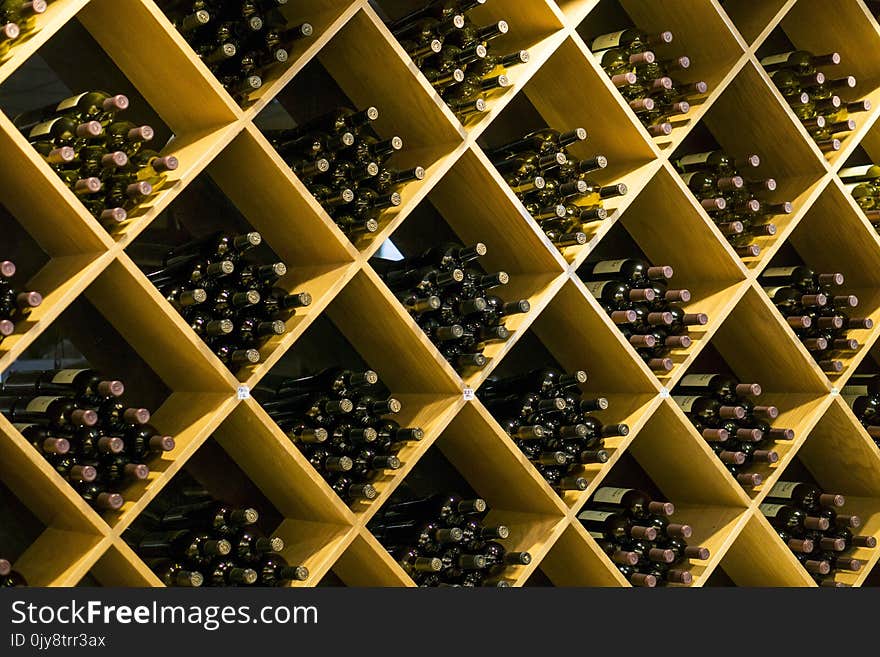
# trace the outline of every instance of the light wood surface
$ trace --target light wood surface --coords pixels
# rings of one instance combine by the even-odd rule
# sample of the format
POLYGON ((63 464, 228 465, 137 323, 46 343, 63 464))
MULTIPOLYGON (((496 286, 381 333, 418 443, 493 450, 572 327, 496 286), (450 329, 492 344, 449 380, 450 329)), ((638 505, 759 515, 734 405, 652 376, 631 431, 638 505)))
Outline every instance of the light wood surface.
MULTIPOLYGON (((121 535, 211 438, 278 511, 287 560, 310 568, 309 580, 294 586, 315 586, 331 571, 348 586, 414 586, 413 582, 367 529, 367 523, 431 450, 437 449, 492 509, 488 519, 511 527, 510 548, 530 550, 534 562, 508 574, 521 587, 540 569, 556 586, 630 586, 575 517, 597 488, 632 458, 695 531, 692 541, 710 548, 710 560, 694 563, 695 587, 709 584, 720 567, 738 585, 816 585, 756 508, 788 468, 805 467, 821 486, 847 495, 847 510, 864 518, 863 532, 880 537, 880 451, 836 393, 858 367, 875 370, 880 323, 880 238, 834 174, 851 155, 880 161, 880 62, 880 27, 859 0, 829 11, 821 0, 647 2, 619 0, 622 15, 645 30, 674 31, 674 53, 692 57, 689 79, 706 79, 711 93, 667 139, 652 139, 587 48, 592 36, 625 26, 607 24, 605 0, 491 1, 473 13, 479 23, 507 19, 511 32, 497 41, 499 51, 530 50, 530 63, 509 71, 513 86, 490 98, 488 112, 462 125, 414 65, 366 0, 304 0, 284 8, 289 19, 313 23, 315 35, 296 44, 286 65, 272 70, 244 109, 234 102, 151 0, 55 0, 38 22, 41 29, 0 61, 0 81, 6 80, 75 16, 175 134, 164 150, 181 159, 172 184, 112 235, 97 223, 14 127, 12 117, 0 112, 0 202, 48 256, 40 268, 27 273, 27 285, 45 293, 45 303, 0 346, 0 372, 7 370, 83 295, 169 389, 151 421, 178 441, 175 450, 150 463, 151 477, 132 489, 119 513, 97 514, 5 419, 0 416, 0 479, 44 527, 15 564, 35 586, 73 586, 88 574, 103 586, 162 586, 121 535), (313 294, 313 304, 290 317, 287 333, 264 346, 262 363, 232 376, 134 264, 125 249, 200 176, 209 176, 291 270, 281 286, 313 294), (255 387, 322 315, 328 318, 404 404, 401 423, 424 428, 425 438, 400 452, 403 468, 376 481, 378 500, 347 508, 255 400, 237 398, 238 387, 255 387), (379 107, 378 132, 403 137, 406 149, 395 166, 425 165, 426 180, 405 186, 402 206, 383 215, 379 233, 354 245, 345 237, 253 122, 304 68, 320 63, 354 105, 379 107), (488 368, 462 377, 446 362, 370 266, 369 260, 421 204, 431 204, 462 241, 488 244, 485 266, 512 275, 503 296, 530 299, 532 310, 510 322, 512 340, 487 349, 488 368), (585 467, 588 490, 557 496, 481 404, 463 397, 463 389, 478 388, 509 356, 535 337, 566 370, 586 369, 585 394, 609 398, 601 421, 628 423, 630 435, 606 440, 610 462, 585 467), (585 127, 590 140, 573 148, 578 158, 604 154, 610 162, 599 182, 625 182, 630 193, 607 202, 611 217, 589 229, 587 246, 556 250, 486 157, 481 146, 496 124, 516 124, 521 107, 530 104, 541 121, 560 130, 585 127), (650 260, 675 267, 675 281, 694 293, 686 309, 710 315, 689 350, 673 354, 674 370, 660 377, 648 369, 578 278, 577 269, 622 230, 650 260), (759 381, 796 439, 775 444, 781 461, 761 469, 765 484, 748 491, 738 485, 667 394, 711 344, 739 379, 759 381), (761 155, 760 175, 778 179, 777 200, 792 200, 794 213, 774 219, 780 230, 756 259, 740 260, 682 182, 669 160, 691 133, 706 129, 724 149, 761 155), (814 269, 842 272, 877 329, 855 333, 862 346, 835 378, 822 372, 762 291, 757 277, 768 263, 792 249, 814 269), (758 63, 758 52, 781 31, 797 47, 843 55, 841 71, 858 77, 857 93, 875 102, 839 153, 823 156, 758 63)), ((880 550, 858 549, 863 571, 836 577, 857 587, 869 580, 880 550)))

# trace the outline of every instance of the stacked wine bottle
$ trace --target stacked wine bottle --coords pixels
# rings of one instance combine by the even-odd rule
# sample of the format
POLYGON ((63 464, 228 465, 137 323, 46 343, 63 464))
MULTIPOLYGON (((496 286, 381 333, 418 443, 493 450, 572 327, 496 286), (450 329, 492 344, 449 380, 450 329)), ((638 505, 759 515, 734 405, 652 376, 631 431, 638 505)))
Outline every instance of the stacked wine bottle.
POLYGON ((770 202, 766 198, 778 188, 774 178, 754 178, 754 169, 760 165, 760 157, 753 153, 740 158, 732 156, 720 150, 682 156, 673 162, 683 180, 741 258, 755 258, 761 253, 761 245, 754 240, 763 240, 776 234, 778 227, 769 219, 774 215, 790 215, 794 209, 790 201, 770 202))
POLYGON ((170 186, 168 173, 177 169, 180 164, 174 155, 163 156, 147 146, 155 134, 153 127, 121 120, 119 113, 129 107, 129 99, 122 94, 112 95, 100 90, 80 94, 16 116, 13 122, 59 177, 80 200, 90 213, 110 230, 142 211, 142 204, 164 187, 170 186))
POLYGON ((776 463, 779 459, 778 453, 771 449, 777 440, 793 441, 795 435, 792 429, 771 427, 770 422, 779 416, 778 408, 771 405, 756 405, 753 400, 762 394, 760 383, 741 383, 730 377, 720 374, 701 374, 689 374, 683 377, 674 391, 673 400, 679 405, 731 474, 745 487, 755 487, 760 485, 763 479, 760 473, 748 471, 763 464, 776 463))
POLYGON ((709 90, 706 81, 684 82, 683 77, 687 79, 691 62, 687 56, 665 56, 669 46, 673 41, 673 32, 665 31, 658 34, 648 34, 634 28, 596 36, 589 47, 613 83, 651 135, 657 137, 671 135, 674 123, 688 121, 684 116, 688 114, 692 105, 702 101, 709 90), (661 50, 661 56, 656 55, 655 50, 661 50))
POLYGON ((125 488, 133 482, 145 480, 149 475, 147 461, 175 447, 173 437, 162 434, 149 423, 150 413, 146 408, 128 407, 120 400, 125 391, 122 381, 106 378, 93 369, 63 369, 54 370, 11 371, 3 382, 0 400, 0 411, 13 423, 15 427, 77 491, 90 505, 99 510, 118 510, 123 505, 125 488))
POLYGON ((861 526, 861 519, 856 515, 849 515, 837 512, 846 503, 843 495, 826 493, 816 486, 805 482, 777 481, 759 508, 787 546, 820 586, 840 587, 845 585, 834 579, 835 571, 858 572, 863 565, 861 561, 852 557, 850 551, 856 547, 874 548, 878 544, 874 536, 854 535, 853 530, 861 526))
POLYGON ((690 525, 671 523, 669 517, 674 514, 675 508, 671 502, 653 501, 649 495, 637 489, 603 486, 596 491, 588 505, 577 515, 578 519, 628 581, 634 586, 649 587, 670 583, 688 585, 694 581, 689 571, 690 559, 707 560, 711 554, 705 547, 687 545, 686 539, 692 536, 693 529, 690 525))
POLYGON ((155 504, 142 513, 123 537, 166 586, 197 587, 259 586, 264 587, 286 586, 292 581, 304 581, 309 577, 308 569, 300 565, 290 565, 279 552, 284 550, 284 542, 279 536, 266 536, 257 526, 259 512, 253 507, 237 507, 218 500, 207 491, 197 486, 188 486, 179 491, 162 493, 177 498, 181 503, 170 506, 155 504))
POLYGON ((12 279, 16 273, 16 266, 12 261, 0 261, 0 344, 7 337, 13 334, 18 324, 26 320, 34 308, 38 307, 43 301, 42 295, 36 291, 23 291, 14 285, 12 279))
POLYGON ((582 491, 588 487, 590 481, 582 475, 585 464, 608 462, 609 454, 604 448, 604 438, 629 435, 629 427, 625 424, 603 425, 592 413, 606 410, 609 402, 604 398, 584 399, 580 387, 588 378, 583 370, 568 374, 553 368, 542 368, 506 378, 490 377, 479 388, 478 394, 483 403, 549 484, 561 494, 569 490, 582 491))
POLYGON ((26 579, 18 572, 13 569, 12 564, 9 560, 0 557, 0 588, 22 587, 27 586, 26 579))
POLYGON ((880 166, 873 164, 863 165, 843 168, 838 173, 846 189, 853 197, 875 229, 880 228, 880 166))
POLYGON ((588 238, 586 232, 608 216, 602 201, 627 194, 627 186, 621 183, 603 186, 590 177, 608 165, 607 157, 600 155, 582 161, 572 156, 567 147, 587 140, 587 133, 582 127, 563 133, 550 128, 536 131, 514 141, 495 148, 486 148, 486 153, 530 214, 557 247, 577 246, 585 244, 588 238))
POLYGON ((50 0, 4 0, 0 5, 0 60, 2 60, 17 43, 31 36, 36 30, 36 24, 39 16, 47 10, 50 0))
POLYGON ((495 54, 490 52, 491 42, 509 31, 508 23, 502 20, 483 26, 476 25, 468 14, 473 8, 485 4, 487 0, 436 0, 388 24, 389 28, 428 80, 463 123, 489 110, 487 101, 491 95, 499 93, 512 84, 506 69, 529 61, 529 52, 524 50, 508 54, 495 54))
POLYGON ((825 372, 836 374, 843 370, 844 365, 840 358, 850 358, 860 347, 858 340, 848 337, 848 331, 857 329, 866 330, 873 327, 873 321, 869 318, 851 317, 848 313, 859 305, 857 296, 843 293, 844 277, 841 273, 820 274, 805 266, 767 268, 761 275, 761 281, 765 291, 786 319, 788 323, 825 372))
POLYGON ((870 100, 842 100, 841 95, 851 95, 857 84, 856 77, 850 76, 829 79, 823 70, 841 64, 841 55, 835 52, 818 56, 806 50, 797 50, 761 58, 760 62, 770 75, 772 80, 822 151, 827 153, 840 150, 842 138, 857 128, 853 116, 871 109, 870 100))
POLYGON ((339 108, 291 129, 265 131, 266 137, 346 235, 355 240, 378 230, 380 217, 387 209, 399 206, 403 200, 399 191, 406 182, 424 179, 426 172, 422 165, 403 170, 388 167, 390 159, 403 148, 403 140, 397 135, 380 140, 371 125, 379 116, 378 108, 370 107, 361 111, 339 108))
POLYGON ((422 587, 511 587, 511 567, 529 565, 532 556, 526 551, 508 551, 501 542, 509 537, 510 531, 506 525, 487 525, 482 521, 489 510, 484 499, 465 499, 454 493, 439 493, 428 497, 392 502, 385 505, 370 524, 370 530, 417 584, 422 587))
POLYGON ((334 366, 311 376, 283 379, 273 387, 262 385, 254 390, 254 397, 340 497, 349 505, 374 499, 379 494, 371 482, 402 466, 397 454, 407 443, 420 440, 425 435, 421 428, 403 427, 391 417, 402 410, 401 401, 388 396, 375 371, 354 371, 334 366))
POLYGON ((509 275, 502 271, 488 274, 475 267, 477 259, 487 253, 487 247, 481 242, 467 248, 457 243, 445 243, 426 250, 420 255, 397 261, 378 259, 371 261, 389 287, 450 364, 460 373, 465 374, 484 368, 488 361, 483 352, 488 344, 505 342, 511 335, 504 322, 508 316, 529 312, 531 306, 527 300, 506 302, 500 297, 488 292, 509 283, 509 275))
POLYGON ((675 364, 668 355, 671 350, 689 348, 693 341, 688 334, 688 327, 706 325, 709 317, 703 313, 689 313, 679 304, 691 301, 690 291, 685 289, 670 289, 667 282, 674 274, 671 266, 655 266, 636 257, 616 260, 604 260, 586 263, 578 271, 587 288, 606 311, 624 336, 653 371, 669 372, 675 364))
POLYGON ((278 286, 278 280, 288 272, 284 262, 265 263, 252 256, 253 250, 263 242, 258 231, 237 235, 221 232, 172 248, 155 245, 141 244, 135 258, 150 280, 221 360, 233 371, 245 365, 253 365, 261 361, 260 346, 268 339, 286 332, 285 320, 298 309, 311 303, 311 295, 306 292, 292 293, 278 286), (151 248, 153 252, 164 252, 157 258, 149 261, 141 255, 151 248))
POLYGON ((841 394, 853 411, 857 418, 877 445, 880 447, 880 375, 872 374, 857 374, 850 377, 846 386, 841 390, 841 394))
POLYGON ((276 68, 288 61, 290 48, 295 41, 312 36, 313 29, 309 22, 291 26, 280 9, 288 0, 167 0, 162 6, 175 26, 228 92, 243 106, 249 101, 251 95, 261 87, 265 78, 276 68))

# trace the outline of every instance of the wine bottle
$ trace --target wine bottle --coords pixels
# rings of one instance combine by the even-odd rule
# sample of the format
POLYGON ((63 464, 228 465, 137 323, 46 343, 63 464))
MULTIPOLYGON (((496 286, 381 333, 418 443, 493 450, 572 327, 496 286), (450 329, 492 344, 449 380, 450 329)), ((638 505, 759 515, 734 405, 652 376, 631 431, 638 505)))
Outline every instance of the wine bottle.
POLYGON ((171 509, 161 518, 162 526, 169 529, 180 528, 204 528, 222 537, 228 537, 235 533, 239 528, 254 525, 260 516, 254 508, 236 508, 221 502, 211 500, 171 509))
POLYGON ((759 506, 760 510, 767 518, 774 527, 784 530, 796 536, 801 536, 806 530, 825 531, 830 527, 827 519, 808 515, 804 510, 787 504, 776 504, 764 503, 759 506))
POLYGON ((577 517, 588 531, 594 531, 602 534, 608 540, 619 540, 632 537, 652 541, 658 536, 655 528, 636 524, 629 518, 618 512, 587 509, 580 512, 577 517))
POLYGON ((309 576, 309 570, 304 566, 291 566, 282 556, 269 554, 264 557, 260 563, 257 569, 259 576, 259 585, 270 587, 285 586, 288 582, 295 581, 306 581, 309 576))
POLYGON ((838 494, 827 494, 809 483, 785 481, 780 480, 771 489, 767 497, 784 504, 793 504, 809 512, 814 513, 818 512, 821 507, 842 507, 845 503, 845 498, 838 494))
POLYGON ((163 560, 149 564, 153 570, 165 586, 170 586, 190 587, 194 588, 201 587, 205 581, 204 576, 201 572, 189 570, 186 568, 185 564, 180 561, 170 560, 163 560))
POLYGON ((121 381, 103 378, 96 370, 86 369, 69 369, 65 370, 49 370, 17 371, 11 372, 2 385, 3 392, 14 395, 50 395, 54 394, 74 396, 87 402, 101 401, 111 397, 120 397, 124 391, 124 386, 121 381))
POLYGON ((142 558, 161 558, 180 559, 186 562, 194 562, 207 565, 213 557, 223 557, 230 554, 232 549, 231 543, 225 539, 215 539, 206 533, 198 533, 188 530, 178 530, 170 532, 160 532, 148 534, 140 540, 134 548, 142 558))
POLYGON ((58 396, 39 396, 34 398, 18 397, 0 397, 0 411, 13 422, 30 422, 41 423, 48 422, 49 426, 56 429, 63 429, 70 426, 94 426, 98 421, 98 415, 94 410, 78 407, 74 399, 58 396))
POLYGON ((674 512, 673 503, 652 501, 648 495, 636 489, 628 488, 618 488, 605 486, 597 489, 592 498, 593 503, 620 507, 628 512, 633 518, 643 520, 655 515, 671 516, 674 512))

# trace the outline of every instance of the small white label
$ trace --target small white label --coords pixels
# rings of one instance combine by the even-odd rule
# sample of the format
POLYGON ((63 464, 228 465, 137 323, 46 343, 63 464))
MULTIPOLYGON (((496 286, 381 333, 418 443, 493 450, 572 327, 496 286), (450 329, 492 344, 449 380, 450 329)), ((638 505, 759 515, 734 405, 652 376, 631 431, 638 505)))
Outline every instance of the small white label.
POLYGON ((713 151, 709 151, 709 152, 687 155, 679 159, 679 165, 684 167, 692 165, 705 164, 713 153, 713 151))
POLYGON ((597 298, 601 298, 605 286, 614 282, 612 281, 597 281, 593 282, 589 282, 585 283, 585 286, 592 295, 597 298))
POLYGON ((242 385, 237 388, 237 400, 245 400, 250 398, 250 390, 248 386, 242 385))
POLYGON ((59 370, 53 378, 51 383, 60 384, 71 384, 79 373, 86 371, 86 369, 66 369, 64 370, 59 370))
POLYGON ((773 487, 768 494, 769 497, 788 499, 792 498, 795 487, 798 485, 797 482, 778 481, 773 487))
POLYGON ((619 274, 623 266, 627 260, 625 259, 619 259, 615 260, 611 260, 601 261, 595 264, 593 271, 594 274, 619 274))
POLYGON ((834 387, 832 387, 830 391, 830 394, 833 396, 838 395, 840 391, 839 390, 838 388, 834 387))
POLYGON ((760 62, 762 66, 769 66, 787 63, 790 56, 793 52, 787 52, 780 54, 774 55, 762 58, 760 62))
POLYGON ((793 275, 798 267, 775 267, 773 268, 769 268, 763 272, 763 276, 768 277, 787 277, 793 275))
POLYGON ((594 39, 591 45, 591 49, 594 53, 612 48, 618 47, 620 44, 620 39, 625 31, 619 31, 599 36, 594 39))
POLYGON ((785 508, 785 505, 775 504, 760 504, 759 509, 764 515, 768 517, 773 518, 778 514, 781 509, 785 508))
POLYGON ((583 520, 604 522, 608 517, 614 515, 614 512, 608 512, 593 510, 585 510, 577 515, 579 520, 583 520))
POLYGON ((87 95, 90 92, 86 92, 71 97, 64 100, 59 103, 56 108, 56 112, 61 112, 68 109, 72 109, 76 107, 81 98, 87 95))
POLYGON ((683 377, 680 382, 680 385, 688 387, 708 388, 717 375, 715 374, 691 374, 683 377))
POLYGON ((666 399, 670 397, 670 392, 668 388, 664 387, 662 387, 659 394, 661 398, 666 399))
POLYGON ((30 132, 29 137, 31 139, 48 135, 51 133, 51 128, 61 117, 40 123, 34 126, 30 132))
POLYGON ((28 412, 45 412, 50 405, 57 399, 62 399, 62 397, 56 396, 42 396, 34 398, 30 401, 25 410, 28 412))
POLYGON ((673 396, 673 400, 678 404, 685 413, 691 412, 693 406, 700 397, 698 396, 673 396))
POLYGON ((593 501, 601 503, 614 504, 619 504, 623 497, 632 489, 611 487, 602 487, 597 490, 594 496, 593 501))
POLYGON ((463 399, 466 401, 470 401, 475 399, 475 393, 474 389, 466 386, 463 390, 463 399))

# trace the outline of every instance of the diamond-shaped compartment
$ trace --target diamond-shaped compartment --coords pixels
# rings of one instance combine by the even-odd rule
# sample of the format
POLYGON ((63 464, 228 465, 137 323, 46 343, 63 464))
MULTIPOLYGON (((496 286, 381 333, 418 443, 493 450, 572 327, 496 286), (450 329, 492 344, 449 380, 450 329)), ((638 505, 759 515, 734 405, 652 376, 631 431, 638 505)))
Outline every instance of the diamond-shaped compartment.
MULTIPOLYGON (((591 172, 589 177, 600 184, 624 183, 628 194, 604 201, 609 217, 604 221, 585 224, 584 230, 589 240, 586 245, 562 247, 561 252, 565 260, 576 265, 583 261, 589 251, 611 227, 618 217, 632 202, 659 166, 650 143, 642 137, 604 80, 604 73, 596 70, 579 40, 566 39, 478 140, 480 145, 489 150, 515 140, 532 131, 549 127, 564 132, 578 128, 587 129, 588 140, 567 147, 574 158, 587 159, 600 155, 607 157, 607 168, 591 172)), ((521 213, 533 222, 519 200, 514 200, 521 213)), ((545 237, 548 248, 555 249, 545 237)))
POLYGON ((779 417, 768 421, 772 427, 792 429, 794 433, 793 440, 781 439, 760 448, 774 450, 780 459, 774 464, 754 462, 747 471, 760 474, 764 483, 756 487, 743 487, 752 498, 760 497, 771 488, 830 402, 827 381, 795 347, 789 330, 772 316, 763 295, 751 287, 724 321, 707 346, 688 368, 688 373, 678 382, 686 383, 687 374, 725 374, 741 382, 758 383, 762 389, 762 395, 752 400, 757 404, 777 406, 779 417))
MULTIPOLYGON (((731 542, 744 525, 749 515, 747 497, 724 477, 725 472, 708 447, 685 426, 686 421, 669 401, 665 401, 630 444, 626 452, 604 478, 603 485, 638 488, 647 492, 653 499, 673 502, 675 506, 674 521, 692 526, 693 534, 687 541, 688 545, 703 546, 711 552, 708 560, 691 560, 689 569, 693 577, 693 586, 702 586, 723 557, 731 542)), ((556 586, 630 586, 628 582, 575 517, 562 539, 555 544, 541 568, 556 586)))
MULTIPOLYGON (((844 495, 847 503, 837 512, 858 515, 863 523, 853 530, 853 534, 880 537, 880 452, 854 418, 840 398, 836 398, 808 436, 796 455, 781 474, 781 480, 811 483, 824 491, 844 495)), ((800 564, 789 548, 785 546, 767 520, 756 510, 756 515, 730 551, 723 567, 738 585, 753 586, 781 585, 815 586, 814 580, 800 564), (758 541, 767 548, 756 551, 750 549, 758 541)), ((880 548, 853 548, 845 554, 864 563, 859 571, 834 571, 833 580, 848 585, 860 585, 880 558, 880 548)))
MULTIPOLYGON (((804 264, 820 273, 840 272, 845 276, 845 284, 839 290, 844 294, 856 295, 860 304, 855 308, 847 309, 848 316, 870 318, 875 325, 871 330, 848 330, 846 336, 857 340, 860 346, 857 352, 847 352, 831 357, 843 363, 843 371, 826 373, 827 377, 838 386, 844 382, 859 364, 880 333, 880 251, 880 239, 865 218, 854 207, 836 181, 831 181, 791 234, 786 244, 779 249, 769 265, 773 267, 784 267, 804 264)), ((795 343, 796 347, 806 353, 804 345, 795 343)))
MULTIPOLYGON (((368 256, 375 252, 390 232, 426 194, 436 180, 454 161, 453 153, 462 146, 463 136, 431 93, 426 81, 415 76, 405 55, 383 38, 381 22, 371 10, 359 10, 296 75, 255 118, 256 124, 262 130, 287 129, 341 106, 362 109, 373 106, 379 110, 379 117, 371 126, 381 138, 400 136, 404 147, 390 158, 389 166, 400 169, 422 166, 427 170, 424 179, 407 183, 400 191, 402 203, 384 211, 378 216, 379 230, 357 240, 356 246, 368 256), (381 67, 374 66, 377 61, 384 63, 381 67)), ((323 210, 318 211, 329 220, 323 210)))
POLYGON ((583 492, 567 491, 562 497, 568 506, 577 508, 584 503, 647 421, 660 401, 658 384, 644 365, 628 356, 624 342, 603 311, 596 307, 591 297, 576 283, 568 281, 534 322, 528 332, 506 358, 495 375, 506 376, 557 363, 566 372, 582 370, 588 374, 587 382, 581 386, 586 399, 600 397, 608 399, 608 409, 593 413, 603 424, 624 423, 629 427, 628 435, 604 439, 604 448, 610 453, 608 463, 585 464, 582 475, 590 481, 589 487, 583 492))
POLYGON ((798 133, 798 127, 762 81, 760 73, 752 62, 748 62, 707 111, 700 124, 687 137, 672 158, 673 162, 686 155, 722 148, 726 153, 739 157, 754 153, 760 156, 760 167, 739 170, 743 178, 754 179, 773 178, 777 184, 776 191, 757 194, 760 202, 779 203, 787 200, 792 206, 791 214, 778 214, 768 217, 777 227, 775 236, 759 238, 755 241, 762 249, 757 257, 743 257, 744 263, 751 270, 758 269, 771 258, 777 247, 788 235, 821 191, 825 169, 812 155, 812 150, 798 133), (784 155, 777 147, 783 140, 787 146, 784 155))
MULTIPOLYGON (((454 492, 466 498, 478 496, 486 500, 489 510, 484 522, 489 525, 502 524, 510 528, 510 536, 504 543, 508 550, 531 552, 531 565, 508 567, 503 574, 514 581, 514 585, 522 585, 564 529, 566 524, 564 507, 556 496, 549 492, 541 478, 523 467, 524 456, 498 429, 482 405, 467 404, 446 428, 433 446, 420 460, 408 475, 404 485, 409 494, 418 497, 437 493, 454 492)), ((399 564, 392 567, 402 575, 399 564)))
MULTIPOLYGON (((127 389, 122 401, 130 406, 147 408, 153 414, 149 421, 158 431, 175 438, 176 448, 149 461, 150 474, 147 479, 133 483, 122 491, 127 502, 120 510, 101 513, 102 518, 113 527, 125 527, 227 412, 234 388, 203 354, 204 346, 180 332, 170 322, 164 311, 144 289, 123 261, 115 261, 89 285, 84 294, 73 301, 25 351, 12 368, 40 369, 50 357, 63 366, 90 367, 123 381, 127 389)), ((32 457, 55 483, 76 500, 76 495, 66 482, 33 451, 32 457)), ((99 526, 103 525, 100 516, 80 501, 85 515, 99 526)), ((10 427, 19 442, 25 440, 10 427)))
MULTIPOLYGON (((173 202, 127 250, 128 255, 144 267, 145 274, 162 268, 156 256, 172 246, 209 235, 219 230, 240 234, 254 230, 261 234, 263 241, 253 256, 247 255, 236 267, 244 267, 250 259, 261 264, 284 262, 288 271, 276 285, 290 293, 307 292, 313 297, 311 305, 295 310, 286 321, 287 333, 273 337, 260 346, 261 362, 237 369, 236 378, 253 386, 320 313, 354 273, 356 253, 326 218, 316 212, 308 194, 296 181, 292 184, 289 170, 280 167, 265 148, 258 131, 251 126, 241 132, 204 172, 176 197, 173 202), (240 175, 242 165, 252 174, 246 177, 240 175)), ((195 337, 188 325, 151 285, 146 278, 138 275, 157 304, 163 305, 178 327, 195 337)), ((225 367, 217 360, 216 367, 225 367)))
MULTIPOLYGON (((671 288, 688 289, 691 293, 691 301, 681 304, 687 313, 702 313, 708 316, 708 324, 689 327, 688 334, 694 343, 687 349, 675 349, 668 356, 674 362, 671 371, 654 372, 664 387, 672 385, 715 331, 746 289, 744 268, 728 245, 715 237, 717 229, 701 211, 693 196, 685 190, 677 174, 664 166, 654 177, 619 220, 587 258, 587 263, 631 257, 640 257, 657 266, 672 265, 675 276, 669 281, 671 288)), ((626 343, 632 358, 639 358, 633 347, 626 343)))
MULTIPOLYGON (((833 12, 829 12, 827 4, 819 0, 799 0, 789 11, 756 52, 758 60, 764 57, 794 50, 806 50, 818 55, 837 51, 841 57, 840 65, 822 68, 828 80, 854 75, 857 83, 854 89, 847 88, 836 92, 845 103, 867 98, 873 106, 870 112, 851 115, 857 126, 854 132, 837 135, 842 143, 841 150, 828 152, 824 157, 833 166, 849 157, 855 145, 880 112, 880 64, 873 59, 864 57, 865 52, 875 51, 880 45, 880 33, 863 2, 840 3, 833 12)), ((779 100, 787 105, 766 74, 765 76, 779 100)), ((817 147, 814 153, 823 157, 817 147)), ((813 140, 809 139, 811 149, 814 145, 813 140)))
MULTIPOLYGON (((525 222, 503 185, 493 176, 494 170, 478 150, 468 149, 436 185, 432 191, 390 238, 392 243, 407 256, 415 256, 434 244, 445 241, 456 241, 466 244, 485 243, 488 252, 476 262, 488 273, 503 271, 509 275, 509 283, 490 291, 508 301, 527 299, 531 310, 525 314, 511 316, 505 323, 512 335, 504 342, 488 344, 483 353, 489 361, 483 369, 467 372, 462 377, 468 387, 478 387, 515 343, 519 335, 540 312, 563 282, 564 262, 544 246, 541 236, 533 224, 525 222), (478 196, 471 192, 476 185, 482 190, 478 196)), ((455 371, 443 363, 452 377, 459 378, 455 371)), ((438 351, 436 359, 444 360, 438 351)))
MULTIPOLYGON (((523 50, 530 52, 528 62, 508 68, 505 73, 511 84, 507 87, 488 93, 486 100, 486 111, 475 113, 461 120, 465 130, 472 135, 479 135, 494 119, 503 108, 517 93, 535 72, 539 70, 564 36, 562 23, 548 0, 534 0, 528 3, 517 0, 495 0, 474 8, 466 15, 476 26, 487 26, 502 20, 507 23, 508 31, 486 44, 490 56, 505 55, 523 50)), ((371 0, 371 5, 380 17, 394 21, 425 5, 418 0, 371 0)), ((430 84, 391 35, 389 40, 394 42, 395 50, 399 50, 413 71, 431 88, 430 84)), ((460 122, 448 107, 443 108, 456 124, 460 122)), ((445 102, 433 88, 431 94, 441 104, 445 106, 445 102)))
MULTIPOLYGON (((261 381, 261 385, 270 389, 283 377, 298 377, 329 367, 343 366, 356 370, 372 369, 377 372, 380 382, 402 405, 402 411, 393 418, 405 427, 418 427, 424 430, 424 439, 406 445, 398 454, 403 467, 388 471, 372 483, 379 494, 375 500, 353 503, 352 510, 358 517, 369 517, 391 493, 450 420, 462 402, 461 384, 448 375, 426 347, 427 337, 416 333, 409 324, 413 322, 387 291, 372 271, 365 270, 357 274, 311 326, 275 364, 261 381)), ((271 435, 288 449, 298 463, 341 508, 345 507, 292 442, 254 400, 249 405, 271 435)))
MULTIPOLYGON (((726 17, 719 13, 718 5, 697 0, 683 0, 672 5, 668 3, 647 3, 636 0, 601 0, 576 28, 588 49, 596 37, 632 27, 653 35, 668 30, 674 34, 673 42, 667 46, 656 48, 658 58, 665 59, 687 55, 691 62, 689 69, 671 76, 681 83, 707 82, 708 93, 700 103, 694 101, 688 114, 672 118, 673 130, 671 134, 653 139, 660 149, 674 149, 701 118, 733 76, 737 67, 744 59, 744 45, 728 27, 726 17)), ((650 139, 646 130, 640 126, 643 135, 650 139)), ((598 68, 600 58, 593 56, 598 68)), ((613 87, 608 79, 608 86, 613 87)))
MULTIPOLYGON (((258 526, 266 535, 279 536, 286 546, 280 554, 292 565, 302 565, 309 569, 309 579, 291 583, 295 586, 313 586, 327 571, 354 536, 349 514, 302 472, 285 445, 279 442, 256 421, 252 411, 242 403, 217 430, 183 465, 186 474, 210 492, 216 499, 237 506, 255 508, 260 515, 258 526)), ((166 498, 161 494, 153 502, 154 508, 163 510, 174 504, 173 499, 176 482, 172 481, 167 489, 172 495, 166 498)))
MULTIPOLYGON (((244 98, 242 104, 246 108, 245 115, 250 118, 304 65, 351 15, 355 8, 346 0, 303 0, 274 8, 285 21, 284 26, 275 29, 284 30, 308 23, 312 29, 311 34, 281 45, 288 51, 288 59, 283 63, 278 63, 261 71, 262 86, 244 98)), ((179 34, 169 18, 161 12, 172 2, 157 0, 158 10, 154 12, 156 19, 171 36, 179 48, 185 50, 203 76, 211 80, 230 104, 236 103, 222 87, 207 66, 200 61, 198 56, 183 36, 179 34)), ((217 25, 213 15, 209 26, 217 25)))
MULTIPOLYGON (((110 229, 113 239, 126 243, 148 224, 176 192, 199 172, 224 141, 232 137, 229 127, 236 117, 235 112, 193 66, 189 58, 175 44, 146 3, 134 3, 120 16, 121 7, 116 3, 99 0, 87 5, 11 75, 0 86, 0 106, 9 119, 37 105, 57 102, 83 89, 102 89, 128 96, 131 104, 120 118, 153 127, 156 134, 149 146, 165 155, 174 155, 179 161, 179 168, 170 173, 162 188, 130 212, 128 221, 110 229), (161 64, 175 75, 155 76, 156 61, 146 67, 141 52, 162 51, 161 64), (69 57, 70 48, 77 50, 77 58, 69 57)), ((16 147, 8 150, 11 169, 24 168, 18 177, 28 173, 52 180, 58 204, 65 207, 72 218, 100 233, 106 232, 70 191, 58 181, 57 176, 25 142, 25 138, 2 117, 0 121, 16 147)))

